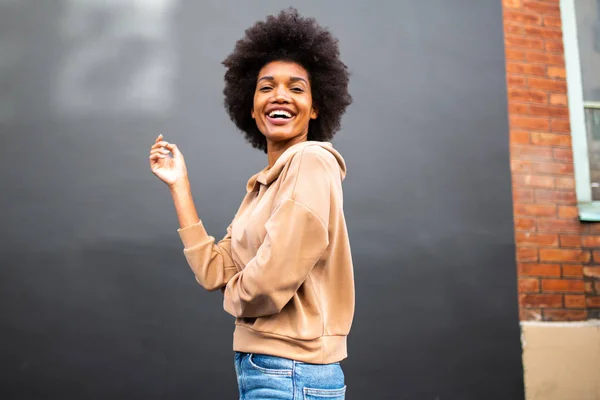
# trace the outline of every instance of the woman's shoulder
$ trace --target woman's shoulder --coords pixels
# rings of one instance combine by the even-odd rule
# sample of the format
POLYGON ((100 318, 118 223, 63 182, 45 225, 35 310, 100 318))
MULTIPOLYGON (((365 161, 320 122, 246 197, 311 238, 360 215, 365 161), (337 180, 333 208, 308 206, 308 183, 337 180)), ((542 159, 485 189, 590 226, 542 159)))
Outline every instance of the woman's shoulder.
POLYGON ((338 171, 341 169, 345 170, 345 163, 340 153, 328 142, 309 142, 288 161, 291 168, 295 167, 300 170, 305 169, 319 171, 330 171, 328 172, 338 171))

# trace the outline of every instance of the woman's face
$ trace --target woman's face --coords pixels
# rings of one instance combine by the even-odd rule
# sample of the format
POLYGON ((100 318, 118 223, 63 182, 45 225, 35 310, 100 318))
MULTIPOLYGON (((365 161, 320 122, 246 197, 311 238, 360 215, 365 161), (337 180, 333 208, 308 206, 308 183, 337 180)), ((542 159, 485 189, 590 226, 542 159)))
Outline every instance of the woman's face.
POLYGON ((267 64, 260 70, 255 91, 253 108, 251 112, 259 130, 266 137, 268 142, 278 142, 292 140, 296 143, 307 139, 309 120, 317 118, 317 112, 312 105, 312 99, 311 88, 307 71, 301 65, 291 62, 275 61, 267 64))

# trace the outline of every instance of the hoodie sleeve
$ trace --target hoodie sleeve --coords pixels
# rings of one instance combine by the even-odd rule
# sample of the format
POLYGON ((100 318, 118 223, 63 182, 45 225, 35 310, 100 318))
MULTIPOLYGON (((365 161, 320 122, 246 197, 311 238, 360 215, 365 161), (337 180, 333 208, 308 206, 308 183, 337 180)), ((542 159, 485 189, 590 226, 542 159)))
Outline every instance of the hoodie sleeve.
POLYGON ((249 262, 243 270, 235 274, 229 281, 224 292, 224 310, 236 317, 259 317, 279 313, 294 295, 328 246, 328 226, 332 176, 339 176, 339 168, 336 161, 330 153, 318 148, 319 150, 305 150, 294 156, 287 173, 278 179, 283 179, 279 190, 282 194, 276 208, 265 225, 266 235, 254 258, 249 262))
POLYGON ((198 283, 208 290, 212 291, 223 288, 231 278, 237 271, 231 255, 231 225, 227 228, 227 232, 224 238, 217 243, 214 237, 208 235, 201 221, 198 223, 182 229, 178 229, 178 233, 184 245, 183 251, 188 263, 194 274, 198 283))

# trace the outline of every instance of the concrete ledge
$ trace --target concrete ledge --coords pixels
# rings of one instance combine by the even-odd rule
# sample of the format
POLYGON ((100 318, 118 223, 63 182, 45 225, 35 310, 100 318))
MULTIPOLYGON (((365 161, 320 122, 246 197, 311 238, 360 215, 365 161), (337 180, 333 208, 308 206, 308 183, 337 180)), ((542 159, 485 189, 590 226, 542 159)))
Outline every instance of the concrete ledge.
POLYGON ((600 319, 582 322, 521 322, 525 388, 527 400, 600 400, 600 319))

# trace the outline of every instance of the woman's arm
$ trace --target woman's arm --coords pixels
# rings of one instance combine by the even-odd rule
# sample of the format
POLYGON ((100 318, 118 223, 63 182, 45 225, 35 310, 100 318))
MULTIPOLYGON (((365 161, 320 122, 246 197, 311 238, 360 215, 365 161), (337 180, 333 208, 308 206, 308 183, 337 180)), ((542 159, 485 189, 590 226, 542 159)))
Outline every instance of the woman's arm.
POLYGON ((226 236, 217 243, 214 237, 208 235, 200 220, 194 203, 185 163, 183 156, 176 145, 162 140, 162 135, 159 135, 150 150, 150 166, 153 173, 168 186, 172 196, 180 227, 178 231, 184 246, 184 253, 190 267, 194 273, 198 282, 205 288, 210 291, 223 288, 237 271, 231 255, 231 225, 228 229, 226 236))
POLYGON ((189 181, 187 178, 183 181, 169 186, 170 193, 171 193, 180 228, 183 229, 197 223, 199 220, 198 214, 194 202, 189 181))

